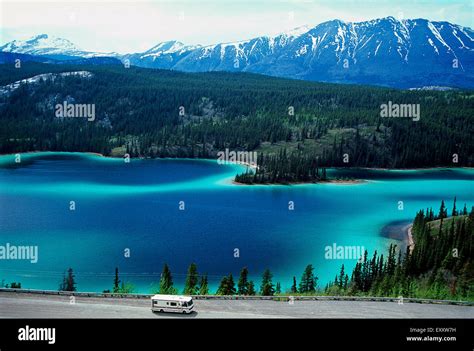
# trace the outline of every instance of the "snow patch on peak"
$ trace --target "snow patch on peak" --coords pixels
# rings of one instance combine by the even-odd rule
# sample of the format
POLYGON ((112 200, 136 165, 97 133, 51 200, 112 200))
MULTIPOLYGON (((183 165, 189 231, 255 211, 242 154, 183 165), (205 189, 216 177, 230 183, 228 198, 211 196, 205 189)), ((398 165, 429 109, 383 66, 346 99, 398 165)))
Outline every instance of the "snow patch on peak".
POLYGON ((181 42, 177 41, 168 41, 164 42, 161 42, 145 52, 145 54, 155 54, 168 53, 172 53, 181 50, 181 49, 186 46, 181 42))
POLYGON ((439 55, 439 53, 438 49, 431 38, 428 38, 428 41, 430 45, 434 48, 435 52, 439 55))
POLYGON ((87 58, 105 56, 118 56, 118 53, 108 53, 90 52, 84 51, 70 41, 66 39, 48 35, 49 34, 41 34, 26 40, 15 40, 0 47, 0 51, 34 55, 61 55, 81 57, 87 58))
POLYGON ((445 42, 437 28, 434 26, 432 22, 428 22, 428 27, 431 31, 437 40, 449 50, 447 51, 452 51, 448 44, 445 42))
POLYGON ((308 44, 303 45, 300 49, 299 49, 295 52, 295 56, 297 57, 302 56, 307 54, 307 52, 308 44))
POLYGON ((80 51, 80 49, 73 44, 73 43, 66 39, 56 37, 45 34, 41 34, 26 40, 15 40, 6 44, 0 48, 1 51, 23 53, 29 53, 32 51, 80 51))
POLYGON ((27 45, 31 45, 38 49, 42 49, 51 48, 69 50, 75 50, 79 51, 80 49, 71 42, 69 40, 53 36, 50 36, 46 34, 42 34, 28 40, 23 44, 27 45))
POLYGON ((289 37, 298 37, 306 33, 311 29, 309 26, 305 25, 304 26, 300 26, 278 34, 274 37, 284 36, 289 37))
POLYGON ((163 55, 170 55, 176 53, 180 55, 184 53, 202 47, 199 45, 186 45, 179 41, 165 41, 167 42, 162 42, 156 45, 150 49, 142 53, 141 58, 150 57, 154 59, 163 55))

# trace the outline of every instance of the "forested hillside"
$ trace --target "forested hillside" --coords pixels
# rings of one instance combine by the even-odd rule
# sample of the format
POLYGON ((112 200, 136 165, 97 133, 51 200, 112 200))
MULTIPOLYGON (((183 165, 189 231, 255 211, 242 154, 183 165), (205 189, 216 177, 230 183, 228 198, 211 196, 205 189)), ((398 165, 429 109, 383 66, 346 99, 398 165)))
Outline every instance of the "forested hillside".
POLYGON ((375 252, 371 258, 366 251, 362 262, 356 264, 351 277, 344 273, 344 266, 342 266, 340 274, 336 276, 335 281, 326 287, 326 292, 334 294, 417 297, 441 299, 474 299, 474 206, 469 212, 466 206, 462 209, 456 209, 456 199, 453 208, 449 212, 443 201, 440 207, 439 213, 435 214, 432 209, 422 210, 418 212, 413 224, 412 233, 415 245, 411 250, 409 246, 404 254, 392 244, 387 255, 379 254, 375 252))
MULTIPOLYGON (((0 66, 0 153, 12 153, 36 150, 63 151, 90 151, 115 156, 128 153, 133 157, 186 157, 215 158, 218 151, 225 149, 255 151, 265 156, 260 162, 286 165, 290 173, 295 170, 287 163, 297 164, 299 160, 313 167, 346 166, 385 167, 394 168, 444 166, 474 166, 474 93, 459 91, 406 91, 372 87, 316 83, 282 79, 243 73, 190 73, 117 66, 72 66, 25 62, 19 69, 10 64, 0 66), (420 120, 415 122, 410 118, 380 118, 380 106, 389 102, 400 104, 420 104, 420 120), (89 121, 85 118, 59 118, 55 116, 55 106, 65 102, 72 104, 95 104, 95 121, 89 121), (17 89, 5 88, 7 84, 43 73, 69 72, 87 71, 93 74, 88 78, 76 76, 58 77, 20 85, 17 89), (457 163, 453 162, 453 153, 458 155, 457 163)), ((307 171, 299 169, 304 177, 308 177, 307 171)))

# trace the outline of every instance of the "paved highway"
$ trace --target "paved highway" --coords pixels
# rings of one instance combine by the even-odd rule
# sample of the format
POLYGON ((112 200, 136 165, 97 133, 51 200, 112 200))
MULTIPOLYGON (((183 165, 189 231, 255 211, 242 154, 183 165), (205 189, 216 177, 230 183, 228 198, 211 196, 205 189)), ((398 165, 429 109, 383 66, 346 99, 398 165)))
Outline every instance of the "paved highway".
POLYGON ((395 302, 343 301, 297 301, 293 303, 262 300, 195 300, 195 312, 190 315, 185 315, 165 313, 151 313, 149 299, 135 299, 76 297, 74 305, 70 303, 70 297, 66 296, 30 294, 24 293, 0 292, 0 318, 169 318, 443 318, 474 318, 474 307, 450 305, 407 303, 400 305, 395 302))

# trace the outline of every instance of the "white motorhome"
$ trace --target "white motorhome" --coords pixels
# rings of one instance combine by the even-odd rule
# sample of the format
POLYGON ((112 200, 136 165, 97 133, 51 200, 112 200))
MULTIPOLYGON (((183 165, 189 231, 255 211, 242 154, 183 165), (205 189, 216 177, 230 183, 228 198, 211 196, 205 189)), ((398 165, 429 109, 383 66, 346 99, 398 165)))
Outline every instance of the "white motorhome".
POLYGON ((186 296, 168 295, 164 295, 158 294, 151 297, 151 308, 153 312, 167 312, 184 313, 182 314, 191 313, 193 310, 194 306, 192 297, 186 296))

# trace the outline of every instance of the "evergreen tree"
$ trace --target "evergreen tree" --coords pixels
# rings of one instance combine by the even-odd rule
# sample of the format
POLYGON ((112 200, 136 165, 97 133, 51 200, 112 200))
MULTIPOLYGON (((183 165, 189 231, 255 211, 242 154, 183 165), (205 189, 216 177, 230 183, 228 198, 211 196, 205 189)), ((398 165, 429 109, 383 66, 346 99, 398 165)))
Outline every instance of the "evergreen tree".
POLYGON ((173 281, 171 272, 167 264, 165 263, 163 267, 163 271, 162 271, 160 280, 159 293, 162 294, 175 294, 176 290, 173 285, 173 281))
POLYGON ((235 285, 232 274, 229 274, 229 276, 224 276, 221 281, 217 291, 216 294, 219 295, 235 295, 236 292, 235 285))
POLYGON ((339 276, 339 282, 338 287, 341 289, 345 288, 344 287, 345 275, 344 268, 344 264, 342 264, 339 276))
POLYGON ((347 274, 344 276, 344 280, 343 289, 346 290, 348 286, 348 284, 349 278, 347 274))
POLYGON ((444 200, 442 200, 438 216, 439 219, 443 219, 447 217, 447 210, 445 205, 444 200))
POLYGON ((221 280, 217 290, 216 293, 216 295, 229 295, 229 286, 228 277, 226 276, 224 276, 221 280))
POLYGON ((293 276, 293 283, 291 287, 291 293, 296 293, 298 292, 296 278, 297 277, 293 276))
POLYGON ((186 278, 185 285, 183 292, 183 294, 188 295, 192 295, 196 294, 198 286, 199 276, 197 271, 197 267, 195 263, 191 263, 191 265, 189 266, 186 278))
POLYGON ((235 295, 237 291, 236 292, 235 284, 232 273, 230 275, 229 273, 228 282, 229 291, 228 295, 235 295))
POLYGON ((74 273, 72 268, 70 268, 67 270, 67 274, 63 276, 63 281, 61 285, 60 283, 60 291, 76 291, 76 286, 74 273))
POLYGON ((301 293, 310 293, 315 292, 316 287, 318 278, 314 276, 313 272, 314 268, 313 268, 312 264, 308 264, 305 269, 300 282, 299 291, 301 293))
POLYGON ((201 275, 201 279, 199 289, 199 295, 206 295, 209 293, 208 282, 207 274, 202 276, 201 275))
POLYGON ((120 282, 119 276, 118 267, 115 268, 115 273, 113 289, 113 293, 118 293, 120 289, 120 285, 121 281, 120 282))
POLYGON ((280 293, 281 295, 281 286, 280 282, 278 282, 276 283, 275 294, 279 295, 280 293))
POLYGON ((453 206, 452 212, 452 216, 457 216, 458 214, 458 212, 456 206, 456 197, 454 197, 453 206))
POLYGON ((248 284, 249 286, 248 277, 248 271, 247 267, 245 267, 241 270, 238 282, 238 294, 241 295, 248 295, 248 288, 249 290, 248 284))
POLYGON ((248 295, 250 296, 254 296, 256 295, 255 286, 253 281, 249 281, 248 288, 248 295))
POLYGON ((273 296, 275 291, 274 288, 272 281, 273 276, 269 269, 266 269, 263 274, 262 277, 262 281, 260 289, 260 294, 263 296, 273 296))

